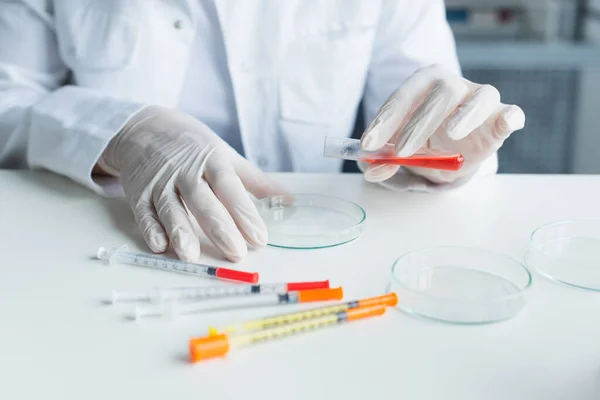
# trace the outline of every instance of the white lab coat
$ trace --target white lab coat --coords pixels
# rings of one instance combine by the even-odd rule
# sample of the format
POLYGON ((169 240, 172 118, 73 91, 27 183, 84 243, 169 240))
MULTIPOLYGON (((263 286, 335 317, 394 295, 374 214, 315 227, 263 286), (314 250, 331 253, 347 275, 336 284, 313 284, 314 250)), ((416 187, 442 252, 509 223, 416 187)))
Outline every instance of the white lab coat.
MULTIPOLYGON (((306 172, 339 172, 340 162, 322 157, 323 136, 347 136, 351 133, 359 104, 362 100, 366 121, 370 120, 390 93, 418 68, 437 62, 460 73, 453 36, 445 19, 444 0, 214 0, 224 41, 241 134, 247 158, 256 163, 265 155, 280 158, 272 165, 288 165, 288 170, 306 172)), ((66 176, 100 193, 105 193, 105 188, 92 180, 91 171, 109 141, 135 112, 148 103, 176 107, 184 84, 195 28, 191 0, 0 0, 0 167, 21 167, 44 168, 66 176)), ((404 173, 387 182, 387 186, 419 189, 428 185, 421 180, 404 173)), ((483 170, 495 173, 497 162, 493 156, 483 170)))

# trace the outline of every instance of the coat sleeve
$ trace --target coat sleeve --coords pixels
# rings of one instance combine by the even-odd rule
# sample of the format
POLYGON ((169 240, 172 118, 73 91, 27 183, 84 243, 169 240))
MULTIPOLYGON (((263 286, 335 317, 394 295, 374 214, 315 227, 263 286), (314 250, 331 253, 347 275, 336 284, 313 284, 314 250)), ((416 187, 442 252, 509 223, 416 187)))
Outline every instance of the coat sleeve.
POLYGON ((0 168, 33 168, 46 169, 66 176, 103 195, 109 195, 118 186, 112 182, 102 186, 92 179, 92 171, 100 155, 110 140, 121 128, 132 115, 142 108, 142 104, 120 99, 110 98, 92 90, 67 84, 69 73, 59 54, 54 25, 51 0, 1 0, 0 5, 0 85, 0 168))
MULTIPOLYGON (((372 120, 389 95, 417 70, 428 65, 439 64, 458 74, 462 73, 457 55, 454 37, 446 18, 445 5, 443 0, 416 1, 412 0, 383 0, 383 2, 363 99, 363 107, 364 117, 367 124, 372 120)), ((387 188, 403 190, 432 190, 441 186, 452 187, 463 182, 446 185, 435 185, 422 178, 411 175, 405 170, 401 169, 396 177, 382 183, 387 188)), ((495 155, 483 163, 475 176, 490 175, 497 172, 497 156, 495 155)))

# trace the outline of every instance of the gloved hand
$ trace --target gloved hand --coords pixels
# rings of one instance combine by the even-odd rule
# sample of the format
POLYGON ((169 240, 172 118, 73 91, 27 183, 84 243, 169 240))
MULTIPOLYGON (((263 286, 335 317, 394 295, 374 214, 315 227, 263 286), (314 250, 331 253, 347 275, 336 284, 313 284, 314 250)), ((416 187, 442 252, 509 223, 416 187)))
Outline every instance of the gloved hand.
MULTIPOLYGON (((463 154, 465 162, 462 169, 458 171, 443 171, 423 168, 405 167, 410 171, 436 183, 447 183, 473 175, 481 163, 496 152, 513 132, 524 128, 525 116, 519 106, 501 104, 499 91, 492 86, 475 84, 434 64, 419 70, 388 98, 361 138, 361 148, 371 151, 379 149, 387 142, 395 143, 396 154, 400 157, 410 156, 422 147, 426 148, 446 150, 463 154)), ((399 166, 383 164, 381 165, 366 165, 364 170, 365 180, 379 182, 390 178, 398 171, 399 166)))
POLYGON ((253 246, 264 246, 267 242, 267 229, 247 191, 259 198, 285 193, 261 171, 241 156, 206 126, 192 117, 178 111, 150 105, 137 113, 110 143, 98 163, 101 168, 112 174, 120 176, 122 185, 144 239, 153 252, 165 252, 170 242, 174 250, 181 259, 192 261, 198 259, 200 252, 199 242, 193 230, 191 218, 195 218, 206 235, 231 261, 236 262, 245 256, 247 249, 246 241, 253 246))

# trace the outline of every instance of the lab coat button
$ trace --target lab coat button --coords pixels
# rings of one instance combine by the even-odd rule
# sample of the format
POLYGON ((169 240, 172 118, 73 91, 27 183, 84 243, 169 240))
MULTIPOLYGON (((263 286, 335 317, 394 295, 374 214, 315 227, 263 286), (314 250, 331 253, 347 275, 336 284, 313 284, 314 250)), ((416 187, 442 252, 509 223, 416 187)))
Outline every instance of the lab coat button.
POLYGON ((182 21, 180 20, 175 20, 173 24, 174 28, 178 30, 181 29, 182 25, 182 21))

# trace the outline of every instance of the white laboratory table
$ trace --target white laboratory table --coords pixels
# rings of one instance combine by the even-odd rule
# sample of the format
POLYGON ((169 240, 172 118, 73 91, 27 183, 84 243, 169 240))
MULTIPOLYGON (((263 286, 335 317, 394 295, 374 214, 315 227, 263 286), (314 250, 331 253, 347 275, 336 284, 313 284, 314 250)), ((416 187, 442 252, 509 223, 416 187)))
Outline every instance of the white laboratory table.
MULTIPOLYGON (((188 362, 187 344, 190 337, 204 334, 207 326, 285 311, 282 307, 274 309, 216 312, 170 320, 152 319, 134 322, 126 318, 129 311, 104 304, 112 289, 141 289, 157 285, 190 284, 200 281, 193 277, 127 266, 110 267, 93 258, 98 246, 126 243, 145 249, 126 204, 120 199, 106 200, 61 177, 46 173, 0 171, 0 399, 279 399, 571 399, 575 400, 600 399, 600 294, 558 285, 536 274, 525 309, 513 320, 485 326, 454 326, 417 319, 394 310, 379 318, 263 344, 232 353, 228 358, 193 365, 188 362)), ((274 177, 296 191, 329 194, 349 198, 367 209, 367 228, 359 239, 339 247, 309 251, 268 248, 251 252, 239 267, 259 271, 263 282, 328 279, 344 287, 346 300, 383 293, 389 281, 391 264, 401 253, 426 246, 445 245, 481 246, 522 259, 532 230, 542 224, 557 220, 592 217, 600 219, 600 176, 497 176, 448 192, 433 194, 392 192, 363 181, 360 175, 325 175, 281 174, 274 177)), ((205 240, 201 262, 228 265, 205 240)))

